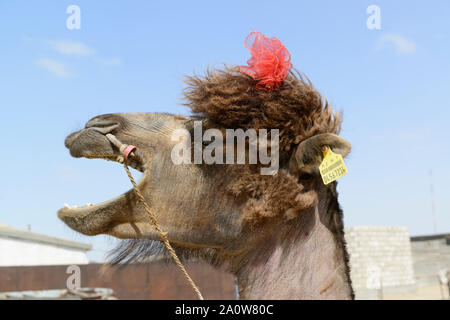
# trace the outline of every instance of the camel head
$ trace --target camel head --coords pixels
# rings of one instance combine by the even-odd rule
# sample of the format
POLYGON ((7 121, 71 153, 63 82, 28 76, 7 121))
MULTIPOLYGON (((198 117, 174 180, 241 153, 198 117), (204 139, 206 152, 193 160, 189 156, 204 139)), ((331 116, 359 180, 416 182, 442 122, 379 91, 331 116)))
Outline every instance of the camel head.
MULTIPOLYGON (((105 136, 110 133, 123 143, 137 145, 139 157, 129 160, 128 165, 143 173, 138 186, 162 228, 169 232, 169 240, 179 246, 191 248, 219 247, 231 241, 240 232, 239 211, 238 204, 231 200, 231 196, 224 196, 219 184, 223 170, 211 166, 176 164, 172 160, 171 154, 178 141, 173 141, 173 132, 181 129, 192 130, 193 118, 175 115, 151 113, 102 114, 88 121, 84 129, 69 135, 64 142, 73 157, 99 158, 115 161, 121 153, 105 136)), ((156 240, 160 239, 149 219, 148 215, 132 190, 105 202, 93 205, 66 207, 58 211, 58 215, 69 227, 86 235, 108 234, 121 239, 134 239, 138 238, 156 240)), ((119 168, 119 174, 126 174, 119 168)))
MULTIPOLYGON (((140 157, 130 160, 129 165, 143 173, 138 186, 163 230, 167 231, 169 240, 181 252, 195 252, 205 254, 215 259, 236 254, 259 244, 264 238, 286 226, 295 225, 295 221, 318 203, 318 195, 329 187, 323 185, 317 168, 322 160, 322 146, 330 146, 334 152, 346 156, 350 150, 350 144, 338 135, 340 120, 309 82, 292 73, 279 91, 275 94, 256 88, 254 80, 230 67, 224 71, 212 71, 203 78, 189 77, 185 97, 194 115, 186 116, 151 113, 129 113, 100 115, 88 121, 84 129, 70 134, 64 142, 73 157, 99 158, 115 161, 121 152, 105 137, 109 133, 115 135, 122 143, 136 145, 140 157), (174 139, 174 133, 181 129, 193 134, 196 121, 202 121, 203 129, 213 128, 222 132, 226 129, 279 129, 279 169, 272 175, 261 175, 262 164, 240 164, 174 163, 172 154, 180 139, 174 139)), ((102 203, 80 207, 64 208, 58 211, 58 217, 72 229, 86 235, 106 234, 122 239, 131 239, 119 251, 120 260, 146 253, 150 242, 160 239, 133 190, 102 203)), ((208 142, 203 141, 201 149, 208 148, 208 142)), ((247 160, 249 151, 248 144, 245 150, 247 160)), ((118 174, 125 173, 118 167, 118 174)))

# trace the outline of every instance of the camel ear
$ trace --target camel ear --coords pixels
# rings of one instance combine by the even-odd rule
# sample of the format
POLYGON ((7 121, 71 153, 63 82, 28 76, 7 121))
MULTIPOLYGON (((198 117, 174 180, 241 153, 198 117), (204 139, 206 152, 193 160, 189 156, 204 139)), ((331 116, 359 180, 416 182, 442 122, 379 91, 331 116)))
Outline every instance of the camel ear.
POLYGON ((344 157, 347 156, 351 149, 351 144, 346 140, 334 134, 328 133, 323 134, 319 134, 302 141, 297 147, 290 160, 289 166, 292 172, 304 173, 308 173, 310 174, 318 172, 318 168, 323 159, 322 146, 329 146, 334 153, 340 154, 344 157))

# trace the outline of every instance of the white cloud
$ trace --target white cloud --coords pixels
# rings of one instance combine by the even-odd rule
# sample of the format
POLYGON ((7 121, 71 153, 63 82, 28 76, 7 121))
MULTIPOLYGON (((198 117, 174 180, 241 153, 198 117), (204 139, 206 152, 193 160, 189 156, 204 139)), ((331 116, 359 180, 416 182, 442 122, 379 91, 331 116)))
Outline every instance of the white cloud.
POLYGON ((377 45, 377 49, 379 50, 383 49, 386 45, 387 44, 392 44, 395 50, 398 54, 409 55, 415 53, 417 46, 414 42, 401 35, 397 34, 384 34, 378 41, 377 45))
POLYGON ((87 56, 95 54, 96 52, 94 49, 90 48, 84 44, 79 42, 61 41, 48 41, 48 44, 56 51, 62 54, 69 55, 87 56))
POLYGON ((51 48, 59 53, 66 55, 81 56, 93 56, 94 62, 104 65, 112 66, 116 66, 121 64, 120 58, 116 57, 108 58, 104 58, 98 57, 97 51, 95 49, 91 48, 84 44, 79 42, 65 41, 53 41, 49 40, 45 42, 51 46, 51 48))
POLYGON ((43 58, 36 61, 36 64, 41 67, 45 69, 54 75, 61 78, 65 78, 70 76, 70 74, 65 64, 61 62, 50 59, 43 58))
MULTIPOLYGON (((119 57, 104 58, 99 55, 96 49, 90 47, 80 42, 65 40, 57 40, 59 41, 39 38, 34 38, 23 35, 22 39, 25 43, 37 45, 44 45, 48 46, 57 53, 67 56, 78 57, 82 56, 95 63, 100 65, 111 66, 116 66, 121 65, 122 61, 119 57)), ((54 75, 61 78, 66 78, 72 75, 67 66, 67 64, 50 58, 44 58, 36 60, 35 64, 40 67, 48 71, 54 75)), ((71 63, 68 59, 66 63, 71 63)))

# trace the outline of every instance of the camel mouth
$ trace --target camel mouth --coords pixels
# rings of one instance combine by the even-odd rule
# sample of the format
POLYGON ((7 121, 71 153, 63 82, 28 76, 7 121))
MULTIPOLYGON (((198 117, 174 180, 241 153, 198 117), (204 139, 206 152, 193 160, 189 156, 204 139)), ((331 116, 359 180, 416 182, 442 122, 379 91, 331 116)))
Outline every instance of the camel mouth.
MULTIPOLYGON (((106 233, 117 226, 124 223, 129 223, 129 216, 124 216, 125 212, 132 210, 136 203, 135 199, 134 190, 132 189, 118 196, 97 204, 90 203, 83 205, 70 206, 64 203, 64 207, 58 210, 57 215, 59 219, 72 229, 85 235, 97 235, 102 233, 106 233)), ((136 150, 135 153, 137 156, 128 160, 127 165, 143 173, 137 184, 140 189, 147 177, 147 163, 146 158, 140 150, 136 150)), ((118 160, 119 153, 114 152, 114 154, 100 155, 85 154, 82 157, 90 159, 101 159, 120 163, 118 160)))

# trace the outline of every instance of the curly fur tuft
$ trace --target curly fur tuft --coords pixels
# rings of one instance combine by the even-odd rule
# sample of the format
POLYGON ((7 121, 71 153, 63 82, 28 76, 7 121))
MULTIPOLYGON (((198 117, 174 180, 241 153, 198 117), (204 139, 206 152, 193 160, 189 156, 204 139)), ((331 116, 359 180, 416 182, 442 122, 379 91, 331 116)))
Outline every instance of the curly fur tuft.
POLYGON ((188 77, 185 81, 188 85, 184 92, 185 104, 191 109, 194 114, 207 119, 211 127, 232 129, 241 128, 245 130, 250 128, 257 129, 280 129, 280 151, 290 151, 293 145, 297 144, 305 139, 320 133, 340 133, 341 119, 337 113, 333 113, 332 109, 307 78, 296 72, 291 72, 280 89, 271 91, 261 90, 256 87, 257 81, 246 75, 239 72, 237 67, 227 67, 223 70, 208 70, 204 77, 194 76, 188 77))

